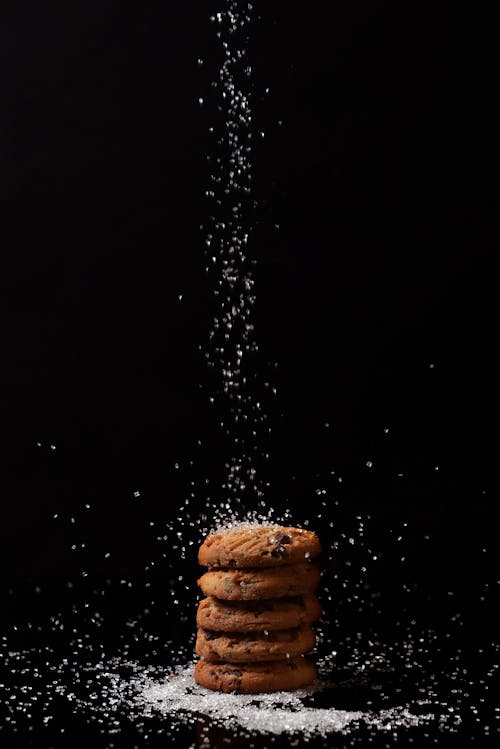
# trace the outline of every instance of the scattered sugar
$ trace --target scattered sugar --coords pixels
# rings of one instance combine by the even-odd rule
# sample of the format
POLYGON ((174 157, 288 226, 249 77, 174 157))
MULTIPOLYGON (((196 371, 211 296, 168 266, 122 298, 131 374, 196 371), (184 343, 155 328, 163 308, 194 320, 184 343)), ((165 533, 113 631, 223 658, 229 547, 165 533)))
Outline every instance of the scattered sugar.
MULTIPOLYGON (((26 728, 31 731, 57 723, 62 699, 72 714, 78 715, 105 735, 119 734, 130 726, 146 737, 151 729, 173 739, 180 727, 190 728, 199 725, 223 727, 234 738, 247 733, 298 735, 303 739, 339 733, 355 740, 370 740, 379 732, 396 735, 409 729, 420 729, 419 735, 447 736, 465 729, 467 737, 500 733, 500 713, 491 706, 490 692, 498 673, 499 644, 486 643, 467 654, 459 648, 452 649, 435 674, 425 666, 449 641, 446 631, 440 636, 433 630, 422 630, 400 641, 384 644, 372 630, 362 645, 360 632, 337 639, 338 652, 331 650, 317 660, 320 678, 310 687, 289 692, 253 695, 224 694, 204 689, 194 682, 190 648, 169 643, 171 665, 149 665, 143 656, 141 661, 105 656, 98 641, 93 642, 78 634, 68 644, 64 657, 58 658, 50 648, 17 651, 8 647, 5 638, 0 638, 0 657, 10 678, 0 682, 0 702, 6 715, 5 726, 17 733, 26 728), (339 653, 344 653, 344 666, 338 670, 339 653), (375 673, 371 681, 362 675, 366 672, 375 673), (332 665, 336 663, 335 679, 332 683, 332 665), (472 677, 472 663, 477 675, 472 677)), ((152 636, 141 627, 139 618, 126 622, 127 639, 118 638, 125 651, 142 636, 141 651, 152 636)), ((52 619, 55 633, 63 623, 59 616, 52 619)))
POLYGON ((149 679, 137 682, 138 690, 132 703, 146 715, 160 714, 166 717, 181 713, 204 715, 212 721, 231 729, 238 728, 257 733, 287 734, 299 733, 306 737, 316 734, 324 736, 334 732, 349 733, 364 724, 381 731, 390 731, 396 728, 407 728, 449 718, 449 712, 438 716, 431 712, 418 714, 411 711, 408 706, 400 705, 378 711, 367 711, 309 707, 304 703, 316 693, 333 688, 331 684, 318 681, 310 687, 287 692, 254 695, 226 694, 210 691, 195 684, 193 677, 193 665, 183 669, 163 683, 153 682, 149 679))

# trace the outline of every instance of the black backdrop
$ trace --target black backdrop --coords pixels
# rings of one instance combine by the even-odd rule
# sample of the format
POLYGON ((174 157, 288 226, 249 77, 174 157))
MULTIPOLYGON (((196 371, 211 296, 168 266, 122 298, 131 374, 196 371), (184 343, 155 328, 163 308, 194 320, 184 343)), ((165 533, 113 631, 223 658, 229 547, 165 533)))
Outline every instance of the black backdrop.
MULTIPOLYGON (((345 515, 369 511, 382 548, 386 531, 407 522, 405 575, 411 578, 492 577, 497 573, 492 428, 496 334, 493 272, 495 172, 498 165, 492 21, 475 10, 460 11, 455 3, 328 3, 305 7, 277 1, 255 4, 259 14, 250 48, 254 70, 254 112, 258 127, 267 133, 254 154, 258 222, 252 247, 256 260, 258 370, 271 367, 280 398, 272 408, 275 429, 271 444, 270 495, 279 501, 283 486, 299 521, 315 489, 329 481, 329 496, 336 496, 345 515)), ((60 4, 22 1, 3 4, 0 12, 2 263, 0 277, 2 518, 0 524, 1 576, 6 579, 90 573, 119 575, 139 573, 150 550, 146 519, 173 520, 192 480, 198 483, 225 459, 205 388, 209 377, 198 346, 206 343, 212 301, 199 228, 209 212, 203 194, 208 182, 209 126, 218 124, 209 82, 216 74, 212 3, 183 2, 126 4, 101 0, 60 4), (83 539, 88 544, 84 560, 69 547, 83 539)), ((394 571, 381 563, 372 573, 382 580, 394 571)))

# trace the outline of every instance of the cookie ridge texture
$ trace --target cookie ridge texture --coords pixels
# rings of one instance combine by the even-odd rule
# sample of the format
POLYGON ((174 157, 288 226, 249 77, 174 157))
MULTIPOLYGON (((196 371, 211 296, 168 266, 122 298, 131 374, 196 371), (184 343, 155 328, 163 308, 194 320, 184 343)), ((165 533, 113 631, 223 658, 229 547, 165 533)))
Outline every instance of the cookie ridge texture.
POLYGON ((215 632, 199 628, 196 643, 196 653, 207 661, 220 662, 270 661, 291 658, 310 652, 314 648, 316 641, 316 636, 313 630, 307 626, 303 626, 294 629, 258 632, 254 633, 234 633, 215 632))
POLYGON ((316 558, 321 552, 320 542, 316 534, 307 530, 293 527, 256 525, 250 527, 230 529, 209 534, 199 549, 198 560, 201 565, 211 567, 236 568, 272 567, 302 562, 316 558))
POLYGON ((207 572, 198 579, 198 585, 206 596, 211 596, 225 600, 257 600, 296 596, 313 593, 317 589, 320 578, 319 565, 306 562, 282 566, 266 568, 220 569, 214 569, 207 572))
POLYGON ((302 597, 275 599, 259 601, 226 601, 209 596, 199 603, 196 619, 198 626, 208 630, 220 632, 262 632, 266 630, 271 631, 295 628, 304 625, 310 625, 321 616, 321 604, 315 595, 307 595, 302 597))

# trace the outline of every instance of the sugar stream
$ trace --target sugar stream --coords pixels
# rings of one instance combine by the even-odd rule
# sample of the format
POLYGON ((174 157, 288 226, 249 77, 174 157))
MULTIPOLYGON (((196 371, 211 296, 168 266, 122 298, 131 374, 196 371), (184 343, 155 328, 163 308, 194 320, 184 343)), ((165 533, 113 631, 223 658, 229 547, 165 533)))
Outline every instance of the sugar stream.
POLYGON ((258 346, 252 310, 256 300, 251 241, 257 205, 253 188, 253 152, 255 136, 252 109, 252 69, 248 54, 248 41, 253 18, 253 4, 236 0, 226 0, 222 10, 210 18, 214 24, 222 58, 217 78, 212 82, 217 98, 217 120, 209 129, 214 139, 214 154, 210 156, 210 185, 206 192, 211 209, 208 221, 202 228, 206 249, 207 267, 213 287, 215 310, 209 335, 209 345, 205 352, 207 364, 217 375, 209 400, 217 409, 221 427, 228 441, 229 456, 225 464, 226 474, 222 487, 229 505, 236 511, 246 495, 251 506, 263 496, 266 482, 257 467, 269 457, 263 446, 270 429, 267 412, 262 402, 263 393, 256 362, 258 346))

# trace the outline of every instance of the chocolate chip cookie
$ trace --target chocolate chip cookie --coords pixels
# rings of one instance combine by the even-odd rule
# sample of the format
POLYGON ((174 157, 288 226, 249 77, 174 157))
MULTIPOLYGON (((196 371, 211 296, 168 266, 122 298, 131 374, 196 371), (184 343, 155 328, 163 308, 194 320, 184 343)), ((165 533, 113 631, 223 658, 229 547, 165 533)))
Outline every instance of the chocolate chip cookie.
POLYGON ((199 549, 198 560, 201 565, 220 568, 249 568, 282 566, 306 561, 317 557, 322 549, 317 535, 307 530, 292 527, 255 525, 247 527, 218 531, 209 535, 199 549))
POLYGON ((272 568, 213 570, 206 573, 198 580, 198 584, 205 595, 227 600, 256 600, 295 596, 314 593, 319 583, 320 571, 317 565, 308 562, 272 568))
POLYGON ((194 675, 195 681, 200 685, 209 689, 224 692, 236 692, 249 694, 293 689, 307 685, 313 682, 316 677, 316 673, 314 665, 303 657, 298 657, 285 660, 266 663, 249 662, 240 664, 214 663, 202 660, 196 664, 194 675))
POLYGON ((241 662, 250 661, 254 662, 282 660, 295 657, 311 651, 315 647, 316 636, 313 630, 307 626, 285 630, 256 632, 251 634, 215 632, 199 628, 196 643, 196 653, 207 661, 216 662, 241 662))
POLYGON ((304 625, 310 625, 321 616, 321 606, 314 594, 302 597, 277 599, 261 601, 225 601, 211 597, 207 597, 200 602, 197 614, 197 624, 204 629, 220 632, 261 632, 265 630, 272 631, 295 628, 304 625))

